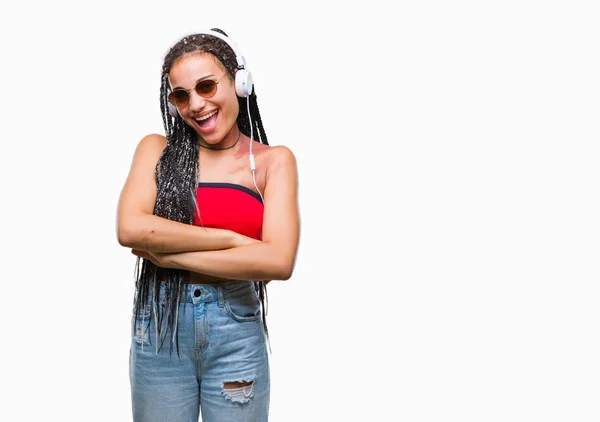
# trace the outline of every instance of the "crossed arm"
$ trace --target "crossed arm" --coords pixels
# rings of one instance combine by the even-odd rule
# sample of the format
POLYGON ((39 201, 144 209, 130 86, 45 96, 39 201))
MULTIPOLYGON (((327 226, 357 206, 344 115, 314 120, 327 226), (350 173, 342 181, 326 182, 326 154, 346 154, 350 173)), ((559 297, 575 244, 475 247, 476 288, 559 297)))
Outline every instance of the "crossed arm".
POLYGON ((275 280, 289 280, 293 271, 299 239, 299 216, 297 198, 297 171, 295 158, 290 150, 284 147, 276 147, 270 152, 275 155, 266 173, 262 242, 228 230, 204 228, 176 222, 153 215, 153 210, 156 199, 156 189, 154 170, 158 159, 167 142, 161 135, 149 135, 142 140, 136 150, 130 172, 120 197, 117 216, 117 234, 120 245, 132 248, 134 254, 150 260, 161 267, 182 269, 228 279, 275 280))

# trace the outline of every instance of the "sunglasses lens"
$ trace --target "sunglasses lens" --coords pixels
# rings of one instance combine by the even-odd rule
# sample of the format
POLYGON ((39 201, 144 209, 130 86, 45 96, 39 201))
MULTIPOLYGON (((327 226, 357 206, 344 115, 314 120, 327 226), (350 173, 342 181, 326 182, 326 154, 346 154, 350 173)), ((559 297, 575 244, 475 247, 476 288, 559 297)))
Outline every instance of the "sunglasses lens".
POLYGON ((185 106, 189 101, 189 94, 184 90, 175 90, 169 94, 168 100, 174 105, 180 107, 185 106))
POLYGON ((204 80, 206 81, 201 81, 196 85, 195 89, 198 94, 205 98, 212 97, 216 92, 217 87, 217 83, 215 81, 209 80, 204 80))
MULTIPOLYGON (((201 96, 205 98, 209 98, 215 95, 217 88, 217 82, 210 80, 205 80, 197 83, 195 87, 195 91, 201 96)), ((172 104, 178 107, 185 107, 189 102, 190 98, 189 94, 186 90, 180 89, 171 92, 168 97, 168 101, 172 104)))

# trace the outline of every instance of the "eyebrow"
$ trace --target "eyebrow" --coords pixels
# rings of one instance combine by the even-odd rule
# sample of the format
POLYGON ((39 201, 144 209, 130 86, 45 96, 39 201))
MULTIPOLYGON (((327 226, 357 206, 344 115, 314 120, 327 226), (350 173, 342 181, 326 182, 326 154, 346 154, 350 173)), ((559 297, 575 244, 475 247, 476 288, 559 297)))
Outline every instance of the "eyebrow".
MULTIPOLYGON (((207 79, 211 77, 215 77, 216 76, 212 74, 208 74, 196 80, 193 87, 189 89, 191 89, 195 88, 196 85, 201 81, 207 79)), ((177 87, 173 87, 172 90, 181 89, 185 90, 186 89, 180 86, 175 86, 177 87)))

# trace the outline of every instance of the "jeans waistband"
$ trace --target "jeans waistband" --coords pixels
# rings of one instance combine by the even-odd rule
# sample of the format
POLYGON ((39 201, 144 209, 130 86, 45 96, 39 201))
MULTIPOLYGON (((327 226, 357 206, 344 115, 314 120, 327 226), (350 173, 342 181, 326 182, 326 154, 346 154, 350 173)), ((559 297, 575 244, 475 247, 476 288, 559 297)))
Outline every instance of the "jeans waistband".
MULTIPOLYGON (((182 302, 193 303, 223 301, 227 294, 234 291, 246 288, 249 286, 256 288, 257 285, 252 281, 246 280, 234 280, 212 284, 184 284, 182 287, 182 302)), ((159 294, 159 300, 162 301, 166 287, 166 283, 161 283, 159 294)))

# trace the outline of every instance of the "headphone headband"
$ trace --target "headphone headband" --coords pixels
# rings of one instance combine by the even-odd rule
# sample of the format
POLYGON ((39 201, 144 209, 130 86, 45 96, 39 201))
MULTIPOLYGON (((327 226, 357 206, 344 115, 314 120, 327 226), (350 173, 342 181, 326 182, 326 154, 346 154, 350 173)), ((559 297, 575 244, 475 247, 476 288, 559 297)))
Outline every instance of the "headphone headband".
MULTIPOLYGON (((207 30, 198 32, 192 35, 209 35, 220 39, 229 45, 236 57, 237 67, 237 71, 235 74, 235 85, 236 93, 239 97, 248 98, 251 94, 253 90, 252 74, 247 70, 245 68, 246 63, 244 58, 232 41, 224 35, 214 30, 207 30)), ((167 101, 168 112, 172 117, 177 117, 178 113, 177 108, 167 101)))
POLYGON ((237 65, 239 69, 244 69, 246 64, 245 59, 235 44, 229 38, 222 34, 216 31, 212 30, 208 30, 206 31, 201 31, 196 33, 196 35, 210 35, 218 38, 222 40, 228 44, 236 56, 237 65))

